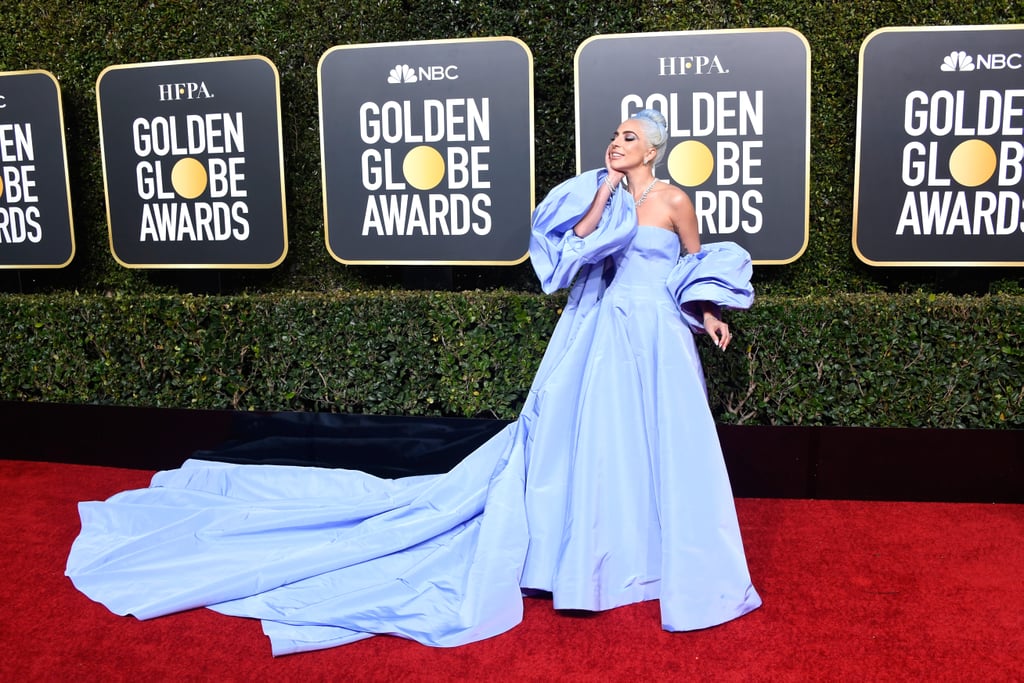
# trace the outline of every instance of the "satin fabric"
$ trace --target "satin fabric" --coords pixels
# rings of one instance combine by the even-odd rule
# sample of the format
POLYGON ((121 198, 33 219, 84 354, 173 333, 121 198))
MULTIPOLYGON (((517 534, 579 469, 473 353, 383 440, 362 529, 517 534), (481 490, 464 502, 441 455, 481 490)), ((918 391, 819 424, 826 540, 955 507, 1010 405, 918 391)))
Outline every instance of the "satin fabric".
POLYGON ((499 634, 521 621, 523 589, 550 591, 557 609, 603 610, 642 600, 660 599, 663 629, 702 629, 745 614, 761 604, 748 573, 728 479, 707 399, 693 331, 700 329, 697 301, 743 309, 752 303, 749 256, 736 245, 719 244, 680 258, 678 236, 664 229, 639 225, 627 192, 613 194, 597 232, 581 240, 570 229, 589 206, 605 171, 590 171, 556 187, 535 211, 530 257, 546 292, 573 287, 519 417, 446 473, 386 479, 356 471, 275 465, 242 465, 195 460, 155 476, 149 488, 121 493, 104 502, 81 502, 82 531, 72 546, 66 572, 79 590, 116 612, 145 619, 202 605, 227 614, 261 619, 276 655, 335 646, 384 632, 435 646, 455 646, 499 634))

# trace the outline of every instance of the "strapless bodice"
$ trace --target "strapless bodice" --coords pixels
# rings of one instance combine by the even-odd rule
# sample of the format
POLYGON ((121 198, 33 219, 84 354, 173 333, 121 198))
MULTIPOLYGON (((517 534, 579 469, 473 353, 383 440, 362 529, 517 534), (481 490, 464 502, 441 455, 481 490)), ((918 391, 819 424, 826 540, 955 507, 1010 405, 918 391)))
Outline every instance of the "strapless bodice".
POLYGON ((680 253, 680 244, 678 236, 672 231, 652 226, 640 225, 632 241, 617 265, 615 279, 618 284, 644 284, 656 282, 663 284, 668 274, 678 261, 680 253))

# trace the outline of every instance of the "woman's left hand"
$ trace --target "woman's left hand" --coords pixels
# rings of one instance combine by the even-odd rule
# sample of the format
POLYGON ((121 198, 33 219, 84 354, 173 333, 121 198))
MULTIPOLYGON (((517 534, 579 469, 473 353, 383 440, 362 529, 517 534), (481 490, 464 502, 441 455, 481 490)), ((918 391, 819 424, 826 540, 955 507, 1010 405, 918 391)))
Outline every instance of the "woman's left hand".
POLYGON ((731 335, 728 325, 716 317, 709 313, 704 315, 704 326, 706 331, 712 338, 716 346, 724 351, 731 340, 731 335))

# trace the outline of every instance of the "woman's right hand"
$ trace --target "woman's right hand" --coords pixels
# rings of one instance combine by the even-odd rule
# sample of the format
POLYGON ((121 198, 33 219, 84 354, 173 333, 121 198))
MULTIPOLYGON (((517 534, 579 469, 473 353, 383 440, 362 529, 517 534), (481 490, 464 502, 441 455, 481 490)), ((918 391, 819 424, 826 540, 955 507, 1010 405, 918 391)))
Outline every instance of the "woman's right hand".
POLYGON ((606 169, 608 172, 608 182, 617 187, 624 177, 625 174, 612 168, 609 155, 611 150, 611 145, 606 150, 605 161, 606 169))

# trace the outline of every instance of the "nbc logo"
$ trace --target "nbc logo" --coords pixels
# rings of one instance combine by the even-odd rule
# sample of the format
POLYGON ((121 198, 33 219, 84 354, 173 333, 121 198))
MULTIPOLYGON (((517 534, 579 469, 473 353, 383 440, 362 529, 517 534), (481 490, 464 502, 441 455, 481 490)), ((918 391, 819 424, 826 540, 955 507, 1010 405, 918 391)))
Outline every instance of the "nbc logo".
POLYGON ((399 64, 390 70, 388 77, 387 82, 391 84, 410 83, 414 83, 418 80, 415 72, 408 64, 399 64))
POLYGON ((454 80, 459 79, 458 66, 454 65, 443 66, 439 65, 412 67, 407 64, 399 64, 390 70, 387 81, 391 84, 407 84, 427 81, 454 80))
POLYGON ((975 71, 974 59, 964 51, 954 51, 944 57, 943 62, 940 68, 943 72, 970 71, 975 71))

